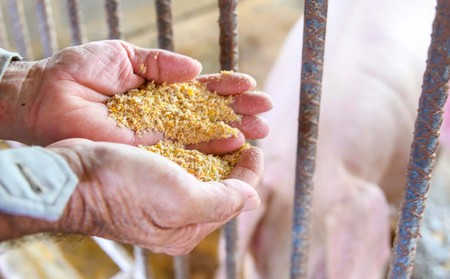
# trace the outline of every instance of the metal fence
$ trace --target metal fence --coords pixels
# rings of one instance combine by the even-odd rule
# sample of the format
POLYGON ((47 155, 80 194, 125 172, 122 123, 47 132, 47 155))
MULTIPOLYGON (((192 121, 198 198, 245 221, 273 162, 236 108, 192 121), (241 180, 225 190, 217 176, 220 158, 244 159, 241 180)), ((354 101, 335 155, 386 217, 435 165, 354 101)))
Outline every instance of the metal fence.
MULTIPOLYGON (((407 171, 407 177, 390 267, 389 278, 410 278, 426 196, 429 188, 443 116, 443 107, 447 98, 450 69, 450 1, 438 0, 436 16, 433 26, 432 42, 428 54, 427 67, 424 76, 423 90, 419 102, 419 110, 415 125, 414 139, 411 147, 410 160, 407 171)), ((316 148, 318 132, 320 99, 324 56, 326 21, 328 0, 305 0, 302 66, 296 176, 293 231, 292 238, 291 278, 307 278, 307 257, 316 148)), ((220 12, 220 60, 222 70, 238 70, 237 0, 218 0, 220 12)), ((119 244, 110 241, 94 238, 120 268, 121 272, 114 277, 131 275, 135 278, 152 278, 151 272, 146 264, 148 252, 141 248, 134 247, 134 261, 119 244)), ((30 42, 21 0, 8 0, 8 6, 15 38, 15 43, 21 55, 29 59, 33 59, 30 42)), ((36 0, 42 46, 46 57, 53 55, 58 49, 52 16, 52 10, 48 0, 36 0)), ((157 21, 159 34, 159 48, 174 51, 171 5, 171 0, 156 0, 157 21)), ((227 255, 226 259, 227 279, 240 278, 239 261, 237 251, 237 223, 234 219, 224 229, 227 255)), ((105 0, 110 40, 123 38, 121 20, 120 0, 105 0)), ((86 41, 85 33, 80 20, 81 16, 78 0, 67 0, 73 45, 81 44, 86 41)), ((175 257, 174 266, 177 279, 189 278, 189 265, 187 256, 175 257)), ((0 11, 0 47, 9 48, 3 17, 0 11)))

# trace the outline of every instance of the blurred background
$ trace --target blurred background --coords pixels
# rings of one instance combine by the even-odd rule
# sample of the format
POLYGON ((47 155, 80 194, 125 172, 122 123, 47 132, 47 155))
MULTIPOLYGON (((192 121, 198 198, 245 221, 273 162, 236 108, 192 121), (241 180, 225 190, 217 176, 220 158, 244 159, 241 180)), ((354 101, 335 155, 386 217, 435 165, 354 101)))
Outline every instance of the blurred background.
MULTIPOLYGON (((91 238, 74 236, 56 242, 41 236, 36 239, 32 238, 20 243, 1 256, 0 268, 5 268, 16 273, 18 278, 36 279, 51 278, 110 278, 118 272, 119 268, 91 238)), ((239 0, 238 7, 239 20, 238 24, 239 28, 240 71, 252 75, 258 82, 257 90, 262 90, 267 76, 287 33, 301 14, 303 7, 303 0, 239 0)), ((203 64, 203 73, 215 73, 220 71, 219 56, 219 28, 218 23, 219 13, 217 0, 172 0, 172 8, 174 23, 174 33, 175 51, 195 58, 203 64)), ((121 4, 124 40, 142 47, 157 48, 157 30, 155 4, 153 0, 125 0, 121 4)), ((217 248, 220 232, 214 232, 190 254, 191 270, 191 279, 211 279, 217 267, 217 248)), ((104 0, 80 0, 82 19, 88 41, 105 40, 108 36, 108 30, 104 0)), ((71 45, 69 18, 65 0, 51 0, 59 50, 71 45)), ((42 46, 39 35, 36 7, 36 0, 23 0, 27 27, 29 31, 34 61, 43 58, 42 46)), ((155 279, 174 278, 172 258, 168 256, 150 254, 150 260, 155 279)), ((12 51, 17 51, 8 8, 8 0, 0 0, 9 41, 12 51)), ((131 257, 133 247, 125 246, 131 257)), ((0 148, 7 148, 6 144, 0 142, 0 148)))
MULTIPOLYGON (((300 15, 303 7, 303 0, 239 0, 238 8, 239 18, 240 71, 248 73, 255 77, 259 83, 260 88, 278 52, 282 42, 286 34, 300 15)), ((172 10, 174 22, 174 33, 175 51, 195 58, 203 64, 203 73, 212 73, 220 71, 219 58, 219 28, 218 24, 219 12, 217 0, 172 0, 172 10)), ((157 35, 156 14, 154 0, 127 0, 121 2, 123 30, 125 40, 142 47, 151 48, 157 48, 157 35)), ((88 41, 105 40, 108 36, 108 30, 104 0, 80 0, 81 15, 88 41)), ((65 0, 49 0, 53 9, 53 14, 59 49, 66 47, 71 45, 69 18, 65 0)), ((26 16, 27 26, 29 30, 34 60, 43 58, 43 53, 37 23, 36 0, 22 0, 26 16)), ((8 13, 8 0, 0 0, 11 49, 17 50, 14 45, 14 36, 11 25, 11 19, 8 13)))

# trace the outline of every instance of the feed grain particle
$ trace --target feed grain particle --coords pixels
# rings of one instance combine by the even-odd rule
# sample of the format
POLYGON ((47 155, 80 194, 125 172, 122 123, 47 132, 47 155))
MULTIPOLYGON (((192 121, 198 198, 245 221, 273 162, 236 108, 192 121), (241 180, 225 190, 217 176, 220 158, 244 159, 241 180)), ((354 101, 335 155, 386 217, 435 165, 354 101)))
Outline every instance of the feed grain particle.
POLYGON ((244 151, 252 147, 247 143, 239 149, 231 153, 220 155, 215 155, 205 154, 195 150, 186 150, 182 144, 169 141, 159 141, 156 145, 150 146, 139 146, 139 148, 159 154, 178 164, 201 181, 205 182, 210 181, 219 181, 225 179, 230 173, 239 161, 241 158, 244 151))
POLYGON ((239 130, 229 126, 224 122, 239 122, 242 116, 235 113, 230 106, 232 100, 232 96, 222 96, 208 90, 205 84, 194 80, 186 83, 168 84, 158 84, 154 82, 148 82, 138 89, 133 89, 122 94, 118 94, 107 100, 108 116, 115 119, 118 125, 127 127, 139 134, 148 131, 156 131, 163 132, 166 138, 177 141, 182 144, 190 144, 233 136, 237 137, 239 130))

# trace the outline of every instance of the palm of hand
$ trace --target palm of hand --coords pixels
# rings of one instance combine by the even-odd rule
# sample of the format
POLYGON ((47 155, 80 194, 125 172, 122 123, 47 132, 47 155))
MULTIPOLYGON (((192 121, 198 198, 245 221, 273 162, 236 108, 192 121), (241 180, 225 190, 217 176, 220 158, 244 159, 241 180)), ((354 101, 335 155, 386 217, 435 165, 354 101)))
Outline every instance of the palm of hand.
MULTIPOLYGON (((87 45, 83 48, 70 48, 63 51, 46 61, 46 67, 39 85, 39 91, 34 102, 35 105, 28 116, 36 121, 26 121, 33 124, 33 133, 36 141, 40 144, 46 145, 61 139, 79 137, 99 141, 108 141, 135 144, 139 143, 152 144, 163 137, 157 133, 147 133, 145 137, 139 138, 131 130, 118 128, 112 121, 107 118, 107 109, 104 103, 109 97, 117 93, 121 93, 129 89, 139 87, 144 81, 143 77, 135 73, 132 62, 126 45, 116 42, 107 43, 101 42, 87 45)), ((192 79, 198 70, 194 68, 191 74, 186 74, 186 79, 192 79)))

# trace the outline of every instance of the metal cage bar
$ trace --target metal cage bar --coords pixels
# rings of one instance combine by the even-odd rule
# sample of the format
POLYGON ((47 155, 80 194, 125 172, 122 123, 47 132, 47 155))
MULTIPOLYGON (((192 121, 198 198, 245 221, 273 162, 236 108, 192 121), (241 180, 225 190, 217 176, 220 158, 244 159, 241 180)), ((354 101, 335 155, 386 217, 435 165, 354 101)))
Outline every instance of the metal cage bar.
POLYGON ((296 170, 293 229, 292 234, 291 278, 306 278, 307 273, 309 234, 311 215, 311 205, 313 189, 313 179, 315 168, 317 142, 322 81, 323 71, 324 53, 328 0, 306 0, 304 12, 303 49, 300 94, 300 100, 296 170))
POLYGON ((8 0, 9 11, 11 18, 13 31, 14 33, 16 46, 20 55, 26 58, 26 59, 33 60, 33 55, 28 30, 24 13, 23 5, 21 0, 8 0))
MULTIPOLYGON (((158 44, 159 48, 165 50, 174 51, 173 32, 173 24, 172 11, 171 0, 155 0, 155 4, 157 17, 158 35, 158 44)), ((175 276, 176 279, 186 279, 190 277, 190 270, 189 255, 179 256, 173 257, 173 264, 175 276)))
POLYGON ((109 240, 94 236, 92 238, 99 246, 111 259, 120 269, 123 273, 128 274, 132 271, 133 267, 133 258, 129 254, 127 250, 120 244, 111 240, 109 240))
POLYGON ((43 47, 43 51, 44 57, 49 57, 56 53, 58 49, 58 46, 56 38, 56 32, 54 28, 54 22, 52 16, 52 9, 50 5, 49 0, 36 0, 38 20, 39 31, 43 47))
POLYGON ((443 108, 448 95, 448 83, 450 76, 450 2, 446 0, 438 0, 436 15, 433 25, 432 41, 428 51, 428 59, 419 104, 418 114, 415 124, 414 138, 411 147, 410 158, 407 171, 407 179, 404 190, 399 222, 398 222, 388 278, 393 279, 411 277, 413 265, 422 217, 425 207, 426 196, 430 186, 431 175, 435 161, 435 154, 439 141, 439 132, 443 118, 443 108))
POLYGON ((81 21, 81 11, 79 8, 79 0, 67 0, 67 7, 70 20, 71 32, 71 39, 72 45, 78 45, 82 44, 87 41, 86 40, 84 29, 82 26, 81 21))
MULTIPOLYGON (((220 38, 219 40, 220 44, 220 61, 222 70, 230 70, 237 71, 239 70, 238 63, 239 54, 238 49, 238 33, 237 24, 238 20, 237 11, 237 0, 219 0, 220 18, 219 16, 220 38)), ((224 226, 223 231, 225 236, 226 246, 226 269, 227 279, 234 279, 240 277, 239 256, 238 254, 237 219, 234 219, 224 226)))
POLYGON ((121 17, 120 4, 120 0, 106 0, 105 5, 105 6, 107 13, 107 19, 109 30, 109 36, 108 34, 109 39, 123 39, 121 21, 122 15, 121 17))
POLYGON ((175 279, 186 279, 190 278, 190 269, 189 254, 186 254, 188 255, 174 257, 173 259, 174 261, 175 279))
POLYGON ((238 60, 239 56, 238 51, 238 33, 237 24, 238 18, 236 9, 237 7, 237 0, 219 0, 220 15, 219 19, 220 33, 220 45, 221 49, 220 56, 221 70, 229 70, 238 71, 238 60))
POLYGON ((174 51, 173 32, 173 23, 171 7, 171 0, 156 0, 155 2, 157 15, 158 35, 158 40, 159 48, 171 51, 174 51))
POLYGON ((11 46, 10 46, 6 29, 3 14, 3 12, 0 6, 0 47, 7 50, 11 50, 11 46))
POLYGON ((240 266, 238 266, 239 261, 238 248, 238 235, 237 218, 234 218, 226 224, 223 228, 226 246, 226 278, 231 279, 240 278, 240 266))
POLYGON ((133 278, 138 279, 151 279, 153 278, 152 273, 148 265, 146 264, 148 263, 149 251, 143 248, 138 246, 134 246, 133 248, 134 260, 134 267, 133 278))

